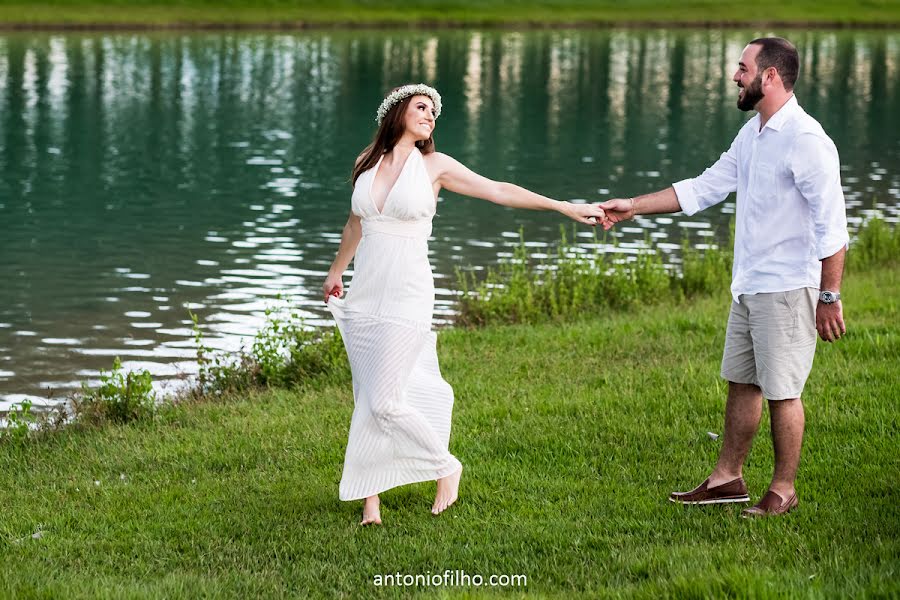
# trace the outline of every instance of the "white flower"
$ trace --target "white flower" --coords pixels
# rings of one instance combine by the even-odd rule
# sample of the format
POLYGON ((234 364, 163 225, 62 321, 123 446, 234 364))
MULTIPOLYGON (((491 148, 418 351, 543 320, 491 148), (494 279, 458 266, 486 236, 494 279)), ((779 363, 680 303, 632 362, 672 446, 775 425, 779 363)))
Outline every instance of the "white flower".
POLYGON ((433 88, 422 83, 403 86, 392 92, 384 99, 379 108, 376 115, 376 123, 380 126, 384 118, 393 106, 400 101, 408 97, 416 95, 426 95, 434 102, 435 119, 441 115, 441 95, 433 88))

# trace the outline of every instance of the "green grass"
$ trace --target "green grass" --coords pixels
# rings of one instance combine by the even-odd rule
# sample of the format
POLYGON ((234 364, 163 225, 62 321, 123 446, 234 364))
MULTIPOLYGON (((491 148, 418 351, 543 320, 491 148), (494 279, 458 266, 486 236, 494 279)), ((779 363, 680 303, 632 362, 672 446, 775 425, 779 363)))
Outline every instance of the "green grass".
MULTIPOLYGON (((434 484, 407 486, 382 494, 384 528, 358 528, 360 503, 340 503, 337 490, 352 405, 349 382, 317 383, 292 391, 274 390, 216 402, 187 403, 129 425, 64 429, 30 441, 0 444, 0 596, 89 598, 156 597, 359 597, 408 595, 410 588, 374 588, 373 576, 386 573, 426 574, 461 568, 470 574, 527 574, 527 593, 660 597, 896 597, 900 592, 900 429, 897 421, 900 269, 890 266, 852 271, 843 288, 849 335, 835 345, 821 343, 805 394, 807 428, 798 486, 800 509, 785 518, 749 522, 738 518, 738 507, 681 507, 666 502, 667 492, 699 483, 713 464, 719 445, 706 432, 721 432, 726 385, 717 377, 729 300, 726 292, 680 304, 584 315, 584 319, 562 324, 501 326, 441 331, 439 349, 444 376, 456 389, 452 450, 466 466, 459 503, 437 519, 429 513, 434 484)), ((744 472, 755 500, 765 491, 773 461, 765 421, 744 472)), ((472 587, 417 590, 455 596, 493 591, 472 587)))
POLYGON ((644 24, 667 25, 690 24, 762 24, 899 26, 900 22, 900 3, 896 0, 874 0, 851 2, 836 0, 801 0, 794 2, 763 0, 753 3, 711 0, 680 2, 669 0, 497 0, 410 0, 400 3, 387 0, 336 0, 329 2, 314 0, 266 0, 249 3, 236 0, 115 0, 104 2, 96 0, 63 0, 28 3, 15 0, 0 2, 0 23, 25 25, 160 26, 233 25, 245 26, 283 24, 330 25, 494 25, 511 24, 541 26, 568 24, 644 24))

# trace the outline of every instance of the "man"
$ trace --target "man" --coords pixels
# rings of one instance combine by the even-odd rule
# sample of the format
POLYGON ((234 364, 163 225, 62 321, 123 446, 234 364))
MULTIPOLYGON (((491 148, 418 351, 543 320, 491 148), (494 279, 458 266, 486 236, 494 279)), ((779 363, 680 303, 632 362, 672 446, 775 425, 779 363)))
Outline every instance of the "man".
POLYGON ((762 38, 751 41, 744 49, 733 79, 739 88, 737 108, 758 111, 739 132, 727 152, 700 176, 675 183, 665 190, 629 199, 615 199, 599 205, 607 212, 604 228, 637 215, 683 211, 688 216, 724 200, 729 193, 737 191, 737 205, 731 311, 728 321, 721 376, 729 382, 723 445, 715 468, 704 482, 690 492, 672 492, 670 501, 687 504, 750 502, 741 470, 760 422, 763 396, 769 401, 775 460, 774 474, 767 492, 756 505, 741 512, 743 516, 784 515, 799 504, 794 484, 799 462, 804 425, 804 412, 800 397, 813 362, 817 334, 830 343, 845 333, 839 292, 848 237, 837 150, 818 122, 802 110, 792 92, 799 70, 798 52, 786 39, 762 38))

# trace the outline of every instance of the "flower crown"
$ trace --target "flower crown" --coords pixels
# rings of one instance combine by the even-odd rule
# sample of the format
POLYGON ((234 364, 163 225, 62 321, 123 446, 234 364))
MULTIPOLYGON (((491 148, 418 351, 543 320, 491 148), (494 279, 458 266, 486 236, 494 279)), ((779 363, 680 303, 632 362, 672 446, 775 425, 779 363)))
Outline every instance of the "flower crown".
POLYGON ((394 105, 400 101, 408 97, 418 95, 426 95, 433 101, 435 112, 435 119, 440 116, 441 110, 441 95, 433 88, 421 83, 419 84, 405 85, 393 91, 384 99, 379 108, 376 115, 376 123, 380 126, 384 118, 394 105))

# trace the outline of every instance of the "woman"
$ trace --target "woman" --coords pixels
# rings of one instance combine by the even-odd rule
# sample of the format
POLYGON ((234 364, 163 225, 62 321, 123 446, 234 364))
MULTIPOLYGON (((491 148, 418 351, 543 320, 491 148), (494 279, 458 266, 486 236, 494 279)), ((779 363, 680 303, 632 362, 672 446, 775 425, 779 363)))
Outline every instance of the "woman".
POLYGON ((436 336, 431 327, 434 298, 433 278, 426 251, 439 190, 446 189, 510 207, 558 211, 580 222, 593 225, 605 215, 599 207, 552 200, 511 184, 492 181, 473 172, 449 156, 434 151, 433 129, 441 110, 441 97, 435 89, 421 84, 396 87, 381 104, 376 119, 379 127, 374 140, 358 158, 352 173, 353 188, 351 213, 343 231, 340 246, 323 286, 324 297, 340 329, 350 361, 355 401, 339 494, 342 501, 365 499, 361 525, 381 524, 378 494, 395 486, 436 479, 438 488, 431 513, 439 514, 456 501, 462 466, 448 450, 453 391, 440 375, 436 351, 436 336), (353 259, 355 268, 349 294, 343 299, 342 274, 353 259))

